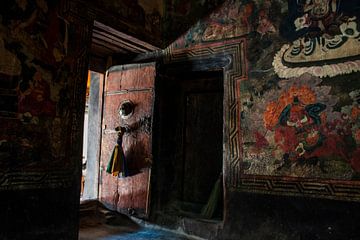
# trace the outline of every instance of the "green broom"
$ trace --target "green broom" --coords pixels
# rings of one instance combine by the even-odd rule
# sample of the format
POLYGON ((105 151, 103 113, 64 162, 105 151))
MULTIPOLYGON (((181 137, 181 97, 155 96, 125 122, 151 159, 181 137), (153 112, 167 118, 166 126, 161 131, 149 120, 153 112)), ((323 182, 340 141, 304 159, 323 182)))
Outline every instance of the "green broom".
POLYGON ((202 217, 207 218, 212 218, 217 207, 219 203, 219 201, 221 194, 221 185, 222 175, 221 173, 215 184, 213 188, 209 198, 206 205, 202 208, 201 215, 202 217))

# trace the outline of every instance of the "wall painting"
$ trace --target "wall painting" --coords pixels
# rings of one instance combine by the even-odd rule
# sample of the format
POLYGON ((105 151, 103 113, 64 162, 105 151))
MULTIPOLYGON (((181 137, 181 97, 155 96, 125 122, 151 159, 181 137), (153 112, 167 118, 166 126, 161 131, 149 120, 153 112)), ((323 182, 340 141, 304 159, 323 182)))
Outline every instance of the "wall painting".
POLYGON ((241 124, 243 139, 243 166, 245 174, 276 176, 350 180, 359 178, 360 128, 360 108, 359 104, 360 96, 360 82, 356 73, 359 69, 360 53, 358 14, 350 10, 359 6, 359 2, 350 1, 354 4, 343 4, 344 1, 327 0, 315 1, 289 1, 289 11, 278 27, 280 35, 286 41, 275 54, 271 54, 273 67, 264 68, 260 60, 251 62, 257 67, 250 71, 249 80, 242 82, 240 97, 242 105, 241 114, 241 124))
POLYGON ((360 59, 360 1, 338 0, 235 0, 227 1, 207 18, 200 21, 170 46, 170 49, 190 49, 194 46, 216 41, 234 38, 245 38, 247 43, 246 53, 248 70, 247 79, 241 80, 237 88, 239 103, 237 119, 240 131, 239 157, 232 159, 230 172, 237 171, 241 175, 231 174, 239 177, 229 179, 230 185, 245 191, 316 196, 345 199, 360 199, 360 83, 359 79, 360 59))
MULTIPOLYGON (((74 93, 81 81, 82 67, 78 63, 83 60, 81 53, 83 49, 78 42, 85 40, 75 34, 82 33, 83 29, 75 29, 73 25, 61 15, 62 8, 58 1, 30 0, 18 0, 4 3, 0 11, 0 52, 1 56, 0 65, 0 168, 0 188, 25 187, 34 183, 38 188, 45 179, 56 178, 55 174, 50 177, 44 174, 52 171, 71 170, 76 164, 73 157, 71 145, 74 139, 78 137, 75 132, 79 119, 72 113, 75 108, 82 109, 82 106, 73 107, 74 97, 82 92, 74 93)), ((53 181, 60 184, 65 178, 53 181)), ((86 43, 82 42, 82 46, 86 47, 86 43)), ((77 103, 81 104, 81 100, 77 103)))

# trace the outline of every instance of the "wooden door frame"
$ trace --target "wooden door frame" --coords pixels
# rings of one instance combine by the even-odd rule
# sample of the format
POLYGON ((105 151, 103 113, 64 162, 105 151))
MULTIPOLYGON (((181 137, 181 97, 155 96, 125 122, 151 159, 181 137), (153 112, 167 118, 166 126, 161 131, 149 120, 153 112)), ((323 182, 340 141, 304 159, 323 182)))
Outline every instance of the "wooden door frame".
MULTIPOLYGON (((173 47, 172 45, 165 49, 136 55, 126 61, 129 63, 143 63, 153 61, 157 61, 157 72, 170 71, 174 72, 183 70, 192 71, 223 71, 223 82, 224 86, 223 101, 223 190, 224 207, 223 212, 224 214, 222 224, 227 221, 228 215, 228 205, 230 190, 239 189, 242 184, 241 173, 241 151, 240 118, 240 82, 248 79, 248 66, 246 58, 246 39, 241 37, 223 41, 202 43, 190 48, 184 48, 178 49, 173 47)), ((112 61, 114 65, 120 65, 125 63, 120 57, 115 57, 112 61)), ((154 158, 154 166, 156 167, 156 157, 157 152, 153 148, 154 158)), ((156 181, 153 174, 151 180, 151 186, 156 181)), ((156 145, 156 136, 153 137, 153 145, 156 145)), ((156 108, 156 94, 155 96, 155 112, 156 108)), ((155 82, 155 93, 157 84, 155 82)), ((152 199, 152 203, 156 202, 152 199)))
POLYGON ((93 187, 94 189, 89 190, 89 197, 99 199, 100 171, 100 153, 102 137, 102 124, 104 96, 104 89, 108 73, 117 66, 121 66, 136 63, 136 60, 132 58, 138 54, 146 54, 150 51, 158 51, 159 48, 151 44, 129 35, 101 22, 105 18, 99 17, 104 15, 106 12, 99 12, 98 9, 91 9, 91 11, 96 12, 95 17, 92 22, 92 27, 90 33, 91 36, 89 64, 89 70, 103 74, 103 76, 99 84, 99 89, 93 89, 94 92, 98 92, 99 107, 98 108, 100 120, 95 119, 93 125, 98 125, 98 134, 95 130, 96 139, 92 139, 91 143, 96 149, 89 150, 96 155, 92 157, 91 161, 94 161, 95 157, 97 162, 91 164, 92 172, 95 172, 93 184, 98 185, 93 187))
POLYGON ((212 42, 200 44, 190 48, 181 49, 177 49, 171 46, 164 50, 159 68, 159 72, 175 73, 179 71, 222 71, 224 88, 223 97, 223 190, 223 197, 224 201, 223 212, 223 219, 222 224, 227 221, 228 213, 228 195, 230 190, 235 188, 240 185, 240 169, 241 147, 240 124, 239 120, 240 112, 239 98, 240 82, 248 78, 246 55, 246 39, 242 38, 236 38, 234 39, 218 42, 212 42))
POLYGON ((91 199, 98 199, 99 187, 99 172, 100 174, 99 164, 101 144, 102 132, 101 125, 102 127, 103 101, 104 88, 105 78, 105 74, 89 70, 91 80, 90 85, 89 108, 88 130, 87 149, 87 158, 86 169, 87 173, 85 177, 85 182, 84 191, 82 199, 86 200, 91 199))

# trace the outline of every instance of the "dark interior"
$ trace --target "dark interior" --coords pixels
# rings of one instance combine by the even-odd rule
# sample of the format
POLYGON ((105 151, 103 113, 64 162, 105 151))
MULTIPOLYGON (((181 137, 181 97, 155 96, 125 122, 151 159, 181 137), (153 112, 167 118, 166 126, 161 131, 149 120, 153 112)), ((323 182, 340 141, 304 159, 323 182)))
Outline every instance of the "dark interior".
POLYGON ((183 240, 187 239, 226 240, 360 240, 360 0, 96 0, 18 0, 0 2, 0 240, 78 240, 84 223, 89 237, 83 240, 97 239, 92 230, 100 226, 112 239, 183 240), (93 140, 88 146, 93 162, 82 163, 85 103, 88 92, 97 104, 89 107, 89 111, 95 111, 94 120, 89 125, 88 137, 93 140), (132 173, 122 178, 117 171, 107 172, 113 150, 118 149, 122 140, 132 173), (80 199, 83 189, 83 167, 94 176, 90 193, 94 201, 84 204, 80 199), (159 237, 156 232, 160 228, 179 237, 159 237), (124 139, 118 139, 119 133, 115 129, 126 124, 124 139), (88 85, 89 71, 97 75, 90 90, 88 85), (128 100, 135 104, 123 108, 123 118, 119 114, 121 104, 128 100), (153 231, 133 235, 144 229, 153 231))
MULTIPOLYGON (((158 123, 156 127, 159 133, 157 150, 160 161, 156 165, 157 179, 158 183, 160 208, 166 207, 170 214, 178 214, 197 218, 201 218, 201 210, 208 201, 212 190, 218 179, 222 179, 222 142, 223 136, 222 132, 223 124, 222 114, 223 110, 223 77, 221 71, 211 71, 193 72, 189 71, 181 74, 161 76, 162 80, 158 81, 157 111, 158 123)), ((222 199, 223 194, 221 188, 221 197, 212 218, 221 220, 223 212, 222 199)))

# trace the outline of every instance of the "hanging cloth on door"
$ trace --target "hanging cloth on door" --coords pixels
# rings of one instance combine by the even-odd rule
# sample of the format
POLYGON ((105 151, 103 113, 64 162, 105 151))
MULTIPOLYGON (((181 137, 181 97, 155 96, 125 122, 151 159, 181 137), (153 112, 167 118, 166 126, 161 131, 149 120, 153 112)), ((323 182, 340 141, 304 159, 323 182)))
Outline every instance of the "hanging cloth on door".
POLYGON ((119 127, 115 129, 118 131, 118 136, 116 144, 113 150, 107 166, 106 172, 113 175, 114 176, 122 177, 126 177, 128 176, 128 172, 127 165, 125 157, 122 146, 122 138, 124 134, 125 130, 126 129, 120 128, 119 127))

